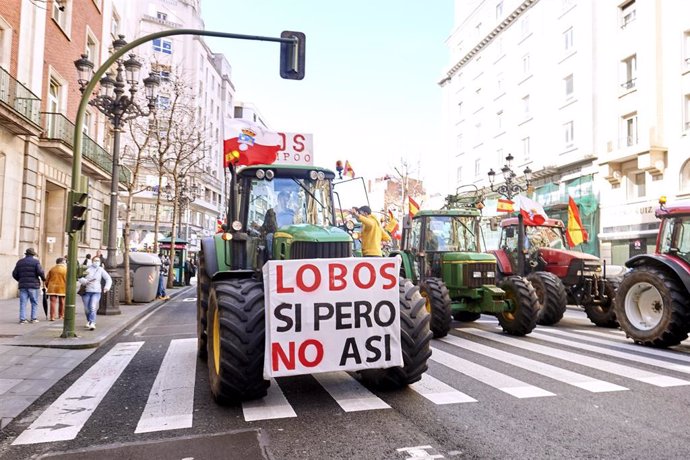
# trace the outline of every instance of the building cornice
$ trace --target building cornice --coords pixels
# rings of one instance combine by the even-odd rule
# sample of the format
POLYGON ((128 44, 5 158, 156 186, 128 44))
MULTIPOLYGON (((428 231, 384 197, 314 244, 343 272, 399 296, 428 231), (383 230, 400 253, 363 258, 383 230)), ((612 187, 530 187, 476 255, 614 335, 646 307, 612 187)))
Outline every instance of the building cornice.
POLYGON ((438 82, 438 86, 443 86, 449 82, 455 74, 477 54, 489 44, 493 41, 494 38, 511 25, 531 7, 540 0, 526 0, 509 15, 488 34, 471 50, 458 61, 451 69, 447 71, 445 76, 438 82))

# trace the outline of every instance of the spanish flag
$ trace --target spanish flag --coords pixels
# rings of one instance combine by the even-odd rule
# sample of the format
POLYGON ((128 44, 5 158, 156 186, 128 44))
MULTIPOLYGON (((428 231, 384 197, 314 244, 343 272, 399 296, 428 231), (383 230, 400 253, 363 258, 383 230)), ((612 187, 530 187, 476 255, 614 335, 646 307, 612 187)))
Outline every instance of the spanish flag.
POLYGON ((410 196, 408 197, 409 201, 409 215, 411 219, 417 212, 418 212, 420 207, 418 203, 410 196))
POLYGON ((396 233, 398 230, 399 225, 392 212, 389 209, 388 214, 388 222, 386 226, 385 225, 385 230, 392 235, 396 233))
POLYGON ((499 198, 497 202, 497 212, 507 212, 509 213, 514 211, 513 203, 512 201, 507 199, 499 198))
POLYGON ((583 225, 580 218, 579 209, 573 198, 569 196, 568 213, 568 222, 566 232, 566 238, 569 245, 573 247, 588 241, 588 234, 583 225))
POLYGON ((347 176, 353 178, 355 177, 355 173, 348 160, 346 160, 343 173, 347 176))

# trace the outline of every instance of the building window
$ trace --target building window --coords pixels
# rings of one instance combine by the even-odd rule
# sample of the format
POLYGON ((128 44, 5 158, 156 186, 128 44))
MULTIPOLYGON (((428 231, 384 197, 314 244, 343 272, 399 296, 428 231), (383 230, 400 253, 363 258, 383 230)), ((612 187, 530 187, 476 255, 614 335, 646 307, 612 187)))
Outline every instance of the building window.
POLYGON ((636 16, 636 4, 635 0, 631 0, 620 7, 621 21, 621 29, 626 28, 629 24, 635 20, 636 16))
POLYGON ((565 148, 569 148, 573 147, 574 143, 574 121, 569 121, 563 124, 564 132, 565 148))
POLYGON ((525 161, 526 162, 530 160, 530 137, 526 137, 521 140, 522 145, 522 149, 523 157, 525 161))
POLYGON ((172 42, 169 40, 157 38, 159 39, 153 39, 152 44, 154 52, 159 52, 165 54, 172 54, 172 42))
POLYGON ((631 89, 635 87, 637 68, 636 59, 636 55, 633 55, 621 61, 623 82, 621 83, 621 87, 627 90, 631 89))
POLYGON ((685 94, 683 103, 684 109, 684 123, 683 128, 686 132, 690 130, 690 94, 685 94))
POLYGON ((477 37, 480 37, 481 35, 482 23, 478 23, 475 27, 475 33, 477 37))
POLYGON ((475 177, 480 177, 481 173, 481 159, 477 158, 479 159, 475 159, 475 177))
POLYGON ((574 84, 573 77, 572 73, 564 78, 564 82, 565 94, 566 98, 568 98, 572 97, 574 89, 574 84))
POLYGON ((627 185, 627 198, 630 199, 644 198, 646 195, 646 172, 632 171, 626 175, 627 185))
POLYGON ((458 134, 456 138, 456 150, 457 154, 461 154, 463 151, 463 134, 458 134))
POLYGON ((111 19, 111 27, 110 31, 113 38, 117 38, 119 34, 120 26, 120 19, 118 15, 114 13, 111 19))
POLYGON ((0 19, 0 66, 5 68, 9 70, 10 66, 11 55, 12 45, 12 38, 13 32, 12 28, 9 23, 5 21, 1 16, 0 19))
POLYGON ((521 32, 522 36, 525 36, 529 34, 530 30, 529 20, 529 16, 525 15, 522 20, 521 23, 521 32))
POLYGON ((527 95, 522 98, 523 112, 526 116, 529 115, 530 111, 530 97, 531 96, 527 95))
POLYGON ((503 78, 503 73, 498 73, 496 76, 496 83, 497 91, 500 95, 503 91, 503 82, 504 76, 503 78))
POLYGON ((89 136, 90 134, 93 118, 90 112, 89 111, 85 111, 84 113, 84 117, 83 122, 82 131, 84 135, 89 136))
POLYGON ((634 115, 627 116, 623 118, 623 126, 625 137, 625 146, 632 146, 638 144, 638 131, 637 114, 632 114, 634 115))
POLYGON ((496 116, 497 130, 500 132, 503 128, 503 110, 499 110, 498 112, 497 110, 496 116))
POLYGON ((475 124, 475 128, 476 142, 477 145, 481 143, 482 139, 482 126, 481 122, 479 122, 475 124))
POLYGON ((61 90, 59 82, 52 77, 49 82, 48 89, 48 102, 47 106, 48 112, 53 113, 59 113, 60 109, 60 96, 61 90))
MULTIPOLYGON (((681 168, 680 173, 680 191, 685 192, 690 192, 690 160, 687 160, 681 168)), ((2 169, 0 169, 0 174, 2 173, 2 169)), ((2 190, 0 187, 0 193, 2 190)), ((2 198, 0 195, 0 201, 2 198)), ((0 159, 1 161, 1 156, 0 159)), ((0 179, 1 181, 1 176, 0 179)))
POLYGON ((522 57, 522 71, 524 75, 528 75, 530 72, 530 56, 531 55, 527 54, 522 57))
POLYGON ((52 18, 63 31, 69 36, 70 30, 71 17, 72 5, 72 0, 54 0, 53 3, 52 18))
POLYGON ((505 158, 504 154, 504 150, 501 148, 496 150, 496 164, 499 165, 503 163, 505 158))
POLYGON ((501 19, 503 15, 503 1, 499 1, 496 5, 495 10, 496 15, 495 18, 497 19, 501 19))
POLYGON ((169 96, 158 95, 157 100, 157 106, 159 109, 163 109, 165 110, 170 109, 171 105, 171 100, 169 96))
POLYGON ((165 21, 167 20, 167 14, 159 11, 159 12, 156 13, 156 16, 158 20, 165 21))
POLYGON ((456 170, 456 181, 458 184, 462 184, 462 167, 458 167, 456 170))
POLYGON ((573 40, 573 30, 574 29, 570 28, 563 33, 564 43, 564 48, 566 52, 572 49, 574 43, 573 40))
POLYGON ((684 63, 686 67, 690 67, 690 31, 686 31, 684 34, 684 63))

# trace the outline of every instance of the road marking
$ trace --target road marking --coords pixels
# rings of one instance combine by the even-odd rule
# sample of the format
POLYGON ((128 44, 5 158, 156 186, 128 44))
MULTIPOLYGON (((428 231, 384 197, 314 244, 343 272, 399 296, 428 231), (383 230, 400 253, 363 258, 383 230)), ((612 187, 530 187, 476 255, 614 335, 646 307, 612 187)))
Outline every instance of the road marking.
POLYGON ((521 356, 505 352, 498 349, 453 336, 448 336, 440 340, 466 350, 468 350, 491 358, 535 373, 591 392, 604 392, 628 390, 627 388, 611 383, 544 363, 521 356))
POLYGON ((431 359, 457 372, 459 372, 499 390, 518 398, 525 398, 551 396, 555 396, 555 394, 545 390, 492 370, 433 347, 431 359))
POLYGON ((400 448, 396 449, 398 453, 399 452, 403 452, 407 455, 412 455, 409 457, 404 460, 426 460, 446 458, 440 454, 432 454, 425 451, 430 450, 434 450, 431 445, 420 446, 400 448))
POLYGON ((197 298, 195 297, 187 297, 182 299, 182 302, 196 302, 197 300, 197 298))
POLYGON ((461 392, 439 380, 425 373, 422 376, 421 380, 411 385, 410 388, 422 396, 435 404, 439 405, 472 402, 476 402, 477 400, 461 392))
POLYGON ((123 342, 115 345, 112 349, 90 368, 51 405, 24 431, 18 436, 12 444, 19 445, 71 440, 75 438, 83 427, 99 404, 144 342, 123 342))
POLYGON ((187 428, 192 427, 197 347, 197 339, 193 338, 177 339, 171 341, 149 395, 148 400, 134 433, 140 433, 187 428))
POLYGON ((537 353, 543 354, 552 357, 617 375, 653 385, 661 387, 666 387, 686 385, 690 384, 690 382, 672 377, 665 376, 609 361, 597 358, 544 346, 512 337, 508 337, 500 334, 483 331, 476 329, 463 329, 462 332, 485 338, 537 353))
POLYGON ((271 379, 267 395, 263 398, 255 400, 243 402, 242 407, 245 421, 252 421, 295 417, 297 416, 294 410, 285 397, 282 391, 278 385, 275 379, 271 379))
MULTIPOLYGON (((588 344, 571 340, 557 338, 548 334, 533 332, 532 335, 536 338, 550 342, 573 347, 598 353, 605 354, 608 356, 645 364, 652 366, 675 371, 690 374, 690 366, 682 364, 672 363, 641 355, 637 353, 629 351, 618 351, 602 346, 588 344)), ((593 342, 598 339, 588 338, 593 342)), ((599 342, 608 343, 602 340, 599 342)), ((561 331, 557 331, 556 335, 561 331)))
MULTIPOLYGON (((618 337, 612 337, 606 333, 596 331, 582 330, 575 330, 577 334, 573 333, 568 335, 596 343, 604 343, 615 348, 634 351, 642 354, 651 355, 674 360, 686 362, 690 362, 690 357, 687 353, 671 349, 661 349, 643 346, 633 343, 628 338, 618 337), (603 337, 609 340, 602 340, 591 336, 603 337), (587 334, 585 338, 578 333, 587 334)), ((551 332, 551 329, 546 329, 542 332, 551 332)))
POLYGON ((382 409, 388 409, 391 407, 372 393, 351 376, 345 372, 331 372, 314 374, 313 376, 326 390, 345 412, 349 412, 382 409))

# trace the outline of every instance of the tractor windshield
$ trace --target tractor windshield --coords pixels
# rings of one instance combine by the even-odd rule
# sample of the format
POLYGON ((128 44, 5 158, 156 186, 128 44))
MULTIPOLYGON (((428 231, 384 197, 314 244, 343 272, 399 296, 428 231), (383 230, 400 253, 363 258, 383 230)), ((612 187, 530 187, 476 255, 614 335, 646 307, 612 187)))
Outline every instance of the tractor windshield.
POLYGON ((466 216, 431 216, 427 221, 426 238, 424 249, 428 251, 459 252, 479 252, 478 240, 476 232, 477 226, 477 222, 474 217, 466 216))
POLYGON ((690 264, 690 216, 680 216, 682 217, 667 218, 663 228, 660 243, 661 244, 660 253, 673 254, 690 264))
POLYGON ((250 183, 248 211, 248 223, 250 229, 258 229, 262 227, 265 221, 275 219, 275 227, 281 227, 296 224, 309 224, 323 226, 333 225, 332 219, 333 211, 331 188, 331 182, 327 180, 312 180, 292 178, 277 178, 270 180, 253 178, 250 183))
POLYGON ((566 249, 564 242, 562 233, 560 228, 556 227, 540 226, 525 226, 526 236, 526 241, 530 247, 548 248, 555 249, 566 249))

